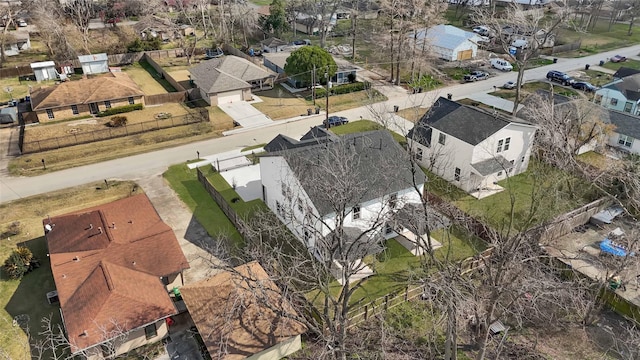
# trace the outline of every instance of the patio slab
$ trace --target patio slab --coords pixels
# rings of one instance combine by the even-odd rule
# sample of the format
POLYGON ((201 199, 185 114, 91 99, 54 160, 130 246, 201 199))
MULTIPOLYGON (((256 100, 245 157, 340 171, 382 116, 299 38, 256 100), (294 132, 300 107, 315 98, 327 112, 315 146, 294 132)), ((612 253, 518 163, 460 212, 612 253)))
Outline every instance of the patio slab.
POLYGON ((252 165, 240 167, 227 171, 223 171, 220 173, 229 184, 233 186, 235 183, 235 190, 245 202, 257 199, 262 199, 262 191, 260 169, 260 164, 252 165))

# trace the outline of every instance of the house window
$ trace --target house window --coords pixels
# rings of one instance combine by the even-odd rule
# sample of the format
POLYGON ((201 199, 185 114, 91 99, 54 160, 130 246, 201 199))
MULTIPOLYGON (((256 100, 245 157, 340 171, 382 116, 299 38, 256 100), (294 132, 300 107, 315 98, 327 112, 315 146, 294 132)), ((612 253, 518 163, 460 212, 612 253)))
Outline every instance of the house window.
POLYGON ((392 233, 393 231, 393 229, 391 225, 387 223, 386 225, 385 223, 385 234, 388 235, 392 233))
POLYGON ((454 180, 456 181, 460 181, 460 176, 461 172, 460 168, 457 168, 456 166, 454 173, 454 180))
POLYGON ((157 336, 157 332, 156 325, 154 322, 153 324, 149 325, 144 328, 145 330, 145 335, 147 340, 153 338, 157 336))
POLYGON ((440 133, 439 136, 439 144, 444 145, 445 145, 446 139, 446 135, 442 133, 440 133))
POLYGON ((625 103, 624 112, 632 113, 631 112, 633 106, 633 103, 631 102, 627 102, 625 103))
POLYGON ((360 210, 360 205, 355 205, 352 210, 353 210, 353 220, 361 219, 360 218, 360 214, 361 208, 360 210))
POLYGON ((282 183, 281 186, 281 192, 283 197, 285 197, 287 194, 287 188, 286 184, 282 183))
POLYGON ((633 142, 634 139, 632 137, 625 135, 620 134, 619 137, 618 144, 629 148, 632 146, 633 142))
POLYGON ((502 152, 503 144, 504 143, 503 139, 501 139, 498 141, 497 152, 498 153, 502 152))
POLYGON ((505 139, 504 146, 504 151, 505 151, 509 150, 510 144, 510 137, 509 137, 505 139))
POLYGON ((503 175, 503 171, 499 171, 497 175, 499 177, 503 175))
POLYGON ((421 148, 417 148, 416 152, 415 157, 417 161, 422 161, 423 157, 423 149, 421 148))
POLYGON ((303 212, 303 203, 301 198, 298 198, 297 201, 297 207, 299 212, 303 212))
POLYGON ((111 102, 109 101, 104 101, 104 104, 107 109, 110 109, 111 107, 111 102))
POLYGON ((54 114, 52 109, 47 109, 46 112, 49 120, 50 119, 54 119, 54 114))
POLYGON ((522 156, 521 161, 523 164, 525 161, 525 156, 522 156))
POLYGON ((284 212, 284 210, 281 203, 278 201, 276 201, 276 211, 278 215, 283 216, 284 212))
POLYGON ((304 240, 307 244, 309 241, 311 236, 309 231, 305 229, 303 233, 304 240))
POLYGON ((393 209, 395 209, 397 206, 397 202, 398 198, 397 193, 392 193, 394 194, 390 194, 389 199, 389 206, 393 209))
POLYGON ((610 101, 610 105, 613 106, 617 106, 618 102, 618 99, 615 98, 611 98, 610 101))
POLYGON ((134 101, 134 98, 132 97, 128 97, 128 103, 132 105, 132 104, 136 103, 134 101))
POLYGON ((72 113, 74 115, 78 115, 79 113, 77 105, 71 105, 72 113))
POLYGON ((594 102, 597 104, 600 104, 602 100, 602 95, 596 94, 594 98, 594 102))

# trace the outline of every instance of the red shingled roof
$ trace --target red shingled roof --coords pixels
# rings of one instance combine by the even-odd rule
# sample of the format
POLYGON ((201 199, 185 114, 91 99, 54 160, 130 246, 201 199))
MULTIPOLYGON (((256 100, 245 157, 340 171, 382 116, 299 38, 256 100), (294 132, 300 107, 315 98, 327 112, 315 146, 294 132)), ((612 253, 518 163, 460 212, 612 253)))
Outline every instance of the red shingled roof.
POLYGON ((69 339, 76 352, 106 340, 103 327, 108 331, 118 326, 128 331, 174 314, 176 310, 160 277, 177 273, 189 266, 185 257, 171 228, 162 221, 146 195, 135 195, 118 201, 72 213, 43 220, 43 224, 54 226, 46 235, 51 261, 51 266, 69 339))

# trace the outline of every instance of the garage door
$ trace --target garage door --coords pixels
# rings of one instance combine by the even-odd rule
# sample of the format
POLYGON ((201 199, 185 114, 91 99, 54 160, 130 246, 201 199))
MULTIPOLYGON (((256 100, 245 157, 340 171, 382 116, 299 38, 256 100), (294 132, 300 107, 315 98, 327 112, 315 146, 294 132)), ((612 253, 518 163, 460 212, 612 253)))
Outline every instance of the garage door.
POLYGON ((236 90, 238 91, 234 91, 222 93, 218 94, 218 104, 222 104, 234 102, 242 101, 242 90, 236 90))
POLYGON ((458 54, 457 60, 467 60, 472 58, 473 51, 471 50, 473 49, 467 49, 469 50, 459 51, 458 54))

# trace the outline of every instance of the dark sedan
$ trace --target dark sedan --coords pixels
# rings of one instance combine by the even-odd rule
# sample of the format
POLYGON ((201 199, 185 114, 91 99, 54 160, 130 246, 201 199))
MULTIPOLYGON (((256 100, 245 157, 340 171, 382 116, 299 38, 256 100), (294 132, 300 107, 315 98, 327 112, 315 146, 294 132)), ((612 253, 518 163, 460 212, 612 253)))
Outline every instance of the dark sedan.
POLYGON ((597 88, 597 87, 588 82, 584 82, 580 81, 581 82, 576 82, 571 85, 574 89, 583 90, 581 91, 590 92, 594 92, 597 88))
POLYGON ((348 123, 348 119, 346 117, 336 116, 330 116, 330 117, 322 123, 326 127, 331 127, 336 126, 343 125, 348 123))

